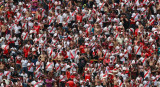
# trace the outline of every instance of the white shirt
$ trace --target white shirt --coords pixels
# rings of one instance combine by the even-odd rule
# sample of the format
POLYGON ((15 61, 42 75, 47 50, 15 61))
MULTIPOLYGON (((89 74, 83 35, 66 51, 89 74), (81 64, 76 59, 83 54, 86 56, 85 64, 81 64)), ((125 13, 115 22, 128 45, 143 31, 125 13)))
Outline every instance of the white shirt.
POLYGON ((148 69, 147 71, 145 70, 144 70, 144 75, 146 75, 144 78, 144 79, 148 77, 149 79, 150 77, 150 72, 151 74, 150 69, 148 73, 148 69))
POLYGON ((27 40, 28 38, 28 33, 27 32, 23 32, 22 34, 22 38, 23 40, 27 40))
POLYGON ((26 81, 28 77, 27 73, 22 73, 19 75, 23 77, 23 82, 27 82, 26 81))
MULTIPOLYGON (((57 5, 61 5, 61 1, 55 1, 55 3, 53 4, 57 5)), ((61 9, 61 7, 60 6, 56 6, 55 10, 56 9, 61 9)))
POLYGON ((36 64, 36 71, 40 71, 38 70, 45 67, 43 67, 43 62, 41 62, 37 61, 36 64), (40 64, 41 64, 41 65, 40 66, 40 64))
POLYGON ((66 80, 66 76, 64 75, 60 75, 59 79, 61 80, 59 81, 65 81, 66 80))
POLYGON ((104 27, 103 31, 105 31, 105 34, 108 35, 109 35, 110 28, 106 27, 104 27))
POLYGON ((21 61, 22 65, 22 67, 27 67, 28 60, 24 59, 26 60, 22 59, 21 61))
POLYGON ((2 78, 4 74, 2 73, 0 73, 0 82, 4 82, 2 80, 2 78))
POLYGON ((36 81, 32 81, 31 84, 35 87, 40 87, 43 83, 43 81, 42 80, 38 80, 38 82, 36 81), (37 83, 38 83, 38 84, 37 85, 37 83))
POLYGON ((47 71, 52 71, 54 66, 54 63, 52 62, 47 62, 46 66, 47 70, 46 68, 47 71))
POLYGON ((140 46, 138 46, 136 45, 134 48, 136 53, 137 52, 137 54, 136 55, 141 55, 141 48, 139 49, 140 46), (138 49, 139 49, 139 50, 138 49))
POLYGON ((11 75, 11 72, 9 71, 4 71, 4 75, 7 76, 8 81, 9 80, 11 75))
POLYGON ((120 55, 120 61, 125 62, 124 53, 120 53, 119 57, 120 55), (123 56, 123 57, 122 58, 122 56, 123 56))
POLYGON ((62 23, 63 21, 63 16, 59 15, 58 14, 58 18, 57 22, 62 23))
POLYGON ((28 70, 29 72, 33 72, 33 69, 34 63, 28 63, 27 66, 28 66, 28 70))
POLYGON ((55 67, 56 71, 59 71, 61 67, 61 64, 57 63, 56 62, 55 67))
POLYGON ((143 84, 145 87, 149 87, 150 83, 150 81, 148 84, 148 81, 143 81, 143 84), (146 85, 147 86, 145 86, 145 85, 146 85))
POLYGON ((62 71, 66 71, 67 67, 67 66, 66 62, 65 64, 61 64, 62 66, 62 71))

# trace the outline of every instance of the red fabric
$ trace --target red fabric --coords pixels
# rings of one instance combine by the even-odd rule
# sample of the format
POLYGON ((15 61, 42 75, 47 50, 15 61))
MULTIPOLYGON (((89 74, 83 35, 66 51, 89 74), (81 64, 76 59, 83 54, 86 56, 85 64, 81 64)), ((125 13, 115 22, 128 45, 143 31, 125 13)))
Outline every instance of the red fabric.
POLYGON ((95 52, 91 53, 94 55, 92 56, 95 56, 95 52))
POLYGON ((68 81, 67 84, 69 84, 69 87, 74 87, 74 85, 75 85, 73 81, 68 81))
POLYGON ((155 39, 158 40, 159 39, 158 35, 155 35, 155 39))
POLYGON ((38 15, 38 20, 40 23, 41 16, 42 15, 38 15))
POLYGON ((21 64, 21 60, 17 60, 16 62, 17 64, 21 64))
POLYGON ((132 60, 132 54, 130 54, 132 53, 128 54, 129 58, 129 60, 132 60))
POLYGON ((149 46, 143 46, 143 48, 145 51, 148 47, 149 46))
POLYGON ((106 63, 108 64, 110 61, 110 59, 104 59, 103 62, 103 64, 107 64, 106 63))
POLYGON ((88 78, 90 82, 90 74, 85 74, 85 80, 86 82, 88 78))
POLYGON ((36 34, 39 34, 40 26, 34 26, 34 30, 38 33, 36 34))
POLYGON ((70 72, 68 70, 66 73, 67 78, 69 79, 70 77, 70 72))
POLYGON ((70 78, 74 79, 76 76, 75 75, 71 75, 70 78))
POLYGON ((134 24, 136 23, 132 21, 134 21, 134 18, 129 19, 131 20, 130 24, 134 24))
POLYGON ((67 54, 64 58, 65 59, 69 58, 68 57, 67 54))
POLYGON ((109 46, 109 48, 112 52, 113 47, 114 46, 109 46))
POLYGON ((77 21, 83 22, 82 21, 82 16, 77 15, 76 17, 77 21))
POLYGON ((15 14, 11 11, 7 11, 7 17, 9 18, 13 15, 15 14))
POLYGON ((140 29, 136 29, 135 32, 135 36, 139 35, 138 34, 138 30, 140 29))
POLYGON ((28 57, 29 49, 28 48, 24 48, 24 51, 23 49, 25 57, 28 57))
POLYGON ((3 23, 4 22, 0 21, 0 25, 3 25, 3 23))
POLYGON ((81 53, 85 53, 84 46, 82 44, 80 47, 80 51, 81 53))
POLYGON ((66 57, 67 56, 67 52, 65 51, 63 51, 61 52, 63 57, 66 57))
POLYGON ((4 49, 4 54, 8 55, 7 54, 9 53, 8 49, 4 49))
POLYGON ((17 59, 16 57, 16 64, 21 64, 21 59, 17 59))

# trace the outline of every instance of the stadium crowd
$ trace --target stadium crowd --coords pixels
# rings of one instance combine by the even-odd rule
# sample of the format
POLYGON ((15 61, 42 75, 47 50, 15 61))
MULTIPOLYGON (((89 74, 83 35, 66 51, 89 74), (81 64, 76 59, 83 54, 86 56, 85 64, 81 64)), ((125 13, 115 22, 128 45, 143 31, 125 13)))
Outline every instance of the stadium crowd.
POLYGON ((0 0, 0 87, 160 87, 160 11, 160 0, 0 0))

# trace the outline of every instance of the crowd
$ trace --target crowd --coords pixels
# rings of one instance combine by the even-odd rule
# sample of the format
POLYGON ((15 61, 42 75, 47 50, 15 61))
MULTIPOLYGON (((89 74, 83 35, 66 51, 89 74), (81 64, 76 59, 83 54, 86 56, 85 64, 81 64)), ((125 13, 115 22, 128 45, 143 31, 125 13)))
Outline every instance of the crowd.
POLYGON ((160 87, 160 11, 160 0, 0 0, 0 87, 160 87))

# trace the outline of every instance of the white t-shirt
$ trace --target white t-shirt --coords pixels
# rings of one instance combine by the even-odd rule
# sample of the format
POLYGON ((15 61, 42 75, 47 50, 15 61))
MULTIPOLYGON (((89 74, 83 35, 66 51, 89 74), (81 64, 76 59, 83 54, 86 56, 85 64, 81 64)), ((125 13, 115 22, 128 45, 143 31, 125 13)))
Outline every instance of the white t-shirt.
POLYGON ((103 31, 105 31, 105 34, 108 35, 109 35, 110 28, 106 27, 104 27, 103 31))
POLYGON ((9 71, 4 71, 4 75, 7 76, 8 81, 9 80, 11 75, 11 72, 9 71))
POLYGON ((62 71, 66 71, 67 67, 67 66, 66 62, 65 64, 61 64, 62 66, 62 71))
MULTIPOLYGON (((55 1, 55 3, 53 4, 57 5, 61 5, 61 1, 55 1)), ((61 7, 60 6, 56 6, 55 10, 56 9, 61 9, 61 7)))
POLYGON ((136 55, 141 55, 141 48, 139 49, 140 46, 138 46, 136 45, 134 48, 136 53, 137 53, 136 55), (139 49, 139 50, 138 49, 139 49))
POLYGON ((119 57, 120 55, 120 61, 125 62, 124 53, 120 53, 119 57), (122 56, 123 56, 123 57, 122 58, 122 56))
POLYGON ((54 63, 52 62, 47 62, 46 67, 47 72, 48 71, 52 71, 54 66, 54 63))
POLYGON ((149 87, 150 83, 151 82, 145 81, 143 81, 143 84, 145 87, 149 87), (147 86, 145 86, 145 85, 146 85, 147 86))
POLYGON ((63 21, 63 16, 59 15, 58 14, 58 18, 57 22, 62 23, 63 21))
POLYGON ((67 79, 65 75, 60 75, 59 79, 61 80, 59 81, 65 81, 67 79))
POLYGON ((23 77, 23 82, 26 82, 28 77, 27 73, 22 73, 19 75, 23 77))
POLYGON ((59 71, 61 67, 62 66, 58 63, 56 63, 55 66, 56 71, 59 71))
POLYGON ((28 60, 24 59, 26 60, 22 59, 21 61, 22 65, 22 67, 27 67, 28 60))
POLYGON ((2 73, 0 73, 0 82, 2 82, 2 78, 4 74, 2 73))
POLYGON ((39 71, 39 69, 44 69, 43 65, 45 64, 42 62, 37 61, 36 64, 36 71, 39 71))
POLYGON ((28 70, 29 72, 33 72, 33 69, 34 63, 28 63, 27 66, 28 66, 28 70))
POLYGON ((22 38, 23 40, 27 40, 28 38, 28 33, 27 32, 23 32, 22 34, 22 38))

